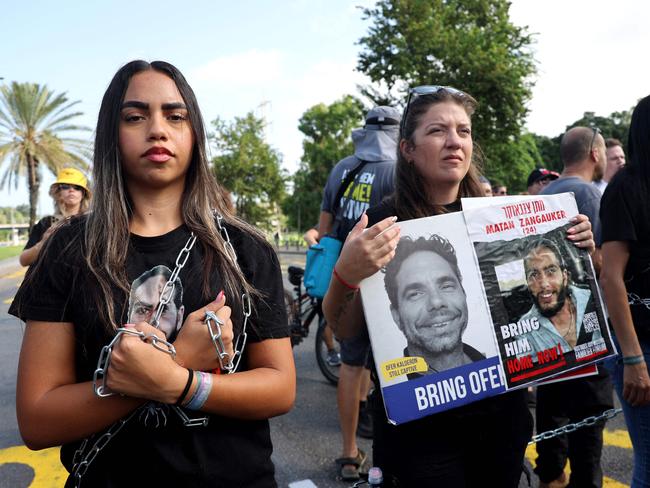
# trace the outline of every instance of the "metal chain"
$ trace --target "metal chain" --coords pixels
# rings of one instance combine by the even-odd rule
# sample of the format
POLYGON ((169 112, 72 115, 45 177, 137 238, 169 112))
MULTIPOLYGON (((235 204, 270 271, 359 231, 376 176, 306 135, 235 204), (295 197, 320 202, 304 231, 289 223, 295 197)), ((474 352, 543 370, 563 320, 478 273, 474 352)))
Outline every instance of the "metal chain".
POLYGON ((145 342, 150 340, 152 346, 161 351, 170 354, 174 360, 176 356, 175 347, 171 343, 152 334, 146 334, 140 331, 124 328, 118 328, 115 336, 110 343, 102 348, 98 362, 97 368, 94 372, 93 377, 93 385, 95 394, 100 397, 107 397, 115 395, 117 393, 109 391, 106 384, 108 368, 109 368, 112 355, 113 348, 123 335, 130 335, 138 337, 145 342), (158 344, 162 344, 166 347, 164 348, 158 344))
MULTIPOLYGON (((241 302, 244 308, 244 318, 242 330, 235 342, 233 358, 225 369, 227 373, 233 373, 238 369, 242 356, 244 348, 246 344, 247 336, 246 328, 252 309, 249 294, 245 292, 241 297, 241 302)), ((236 252, 232 245, 228 231, 222 224, 223 217, 215 211, 214 214, 216 218, 219 231, 224 235, 224 247, 232 262, 235 267, 239 267, 236 252)), ((206 323, 212 338, 212 332, 209 325, 206 313, 206 323)), ((219 351, 217 348, 217 354, 219 357, 219 351)))
POLYGON ((74 454, 73 459, 73 467, 71 473, 74 484, 74 488, 79 488, 81 484, 82 478, 91 464, 99 453, 137 412, 137 409, 128 416, 119 420, 110 426, 108 430, 98 437, 93 444, 91 448, 81 460, 81 457, 92 437, 85 438, 80 446, 74 454))
POLYGON ((642 305, 648 309, 650 309, 650 299, 643 299, 636 294, 632 293, 627 293, 628 299, 628 304, 631 305, 642 305))
POLYGON ((527 444, 531 445, 543 440, 551 439, 560 435, 571 433, 583 427, 591 426, 602 420, 610 420, 623 411, 620 407, 615 409, 608 409, 598 416, 590 416, 576 423, 568 424, 562 427, 544 432, 533 436, 531 441, 527 444))
MULTIPOLYGON (((224 323, 215 316, 209 317, 206 313, 206 323, 212 340, 217 350, 217 356, 222 367, 228 374, 236 371, 239 365, 247 339, 246 326, 252 310, 248 293, 244 293, 241 298, 244 309, 244 321, 241 333, 236 341, 232 360, 228 355, 223 344, 219 322, 224 323), (219 320, 216 324, 218 333, 214 334, 210 326, 210 318, 219 320), (221 343, 221 354, 217 344, 221 343)), ((95 393, 101 397, 111 396, 115 393, 107 391, 106 379, 113 347, 123 334, 134 335, 139 337, 143 340, 151 339, 152 346, 175 357, 176 353, 174 346, 170 343, 152 334, 146 335, 141 332, 119 327, 115 336, 108 345, 102 348, 97 367, 93 376, 93 382, 95 393), (168 349, 163 349, 159 344, 164 344, 168 349)), ((84 439, 80 446, 73 455, 73 467, 72 474, 75 488, 80 486, 82 477, 98 454, 123 427, 139 411, 137 409, 128 416, 116 422, 94 442, 92 447, 84 456, 83 453, 93 436, 84 439)), ((164 308, 171 300, 174 295, 175 287, 174 282, 178 277, 181 270, 185 265, 197 238, 193 232, 176 259, 175 268, 161 292, 160 300, 151 325, 157 328, 164 308)), ((234 265, 238 267, 237 256, 232 245, 228 231, 222 224, 223 217, 214 210, 219 230, 223 234, 226 253, 234 265)), ((172 406, 185 427, 204 426, 208 424, 209 417, 191 418, 179 406, 172 406)))
POLYGON ((222 337, 222 331, 221 327, 224 323, 213 311, 206 311, 205 320, 211 340, 215 348, 221 371, 222 370, 227 370, 232 369, 232 361, 230 355, 226 352, 222 337), (213 330, 213 324, 216 331, 213 330))
POLYGON ((177 256, 175 263, 175 268, 169 279, 165 284, 161 293, 159 302, 151 324, 155 327, 159 329, 159 321, 165 307, 173 298, 175 290, 175 282, 186 263, 192 249, 197 239, 196 235, 192 232, 190 237, 177 256))

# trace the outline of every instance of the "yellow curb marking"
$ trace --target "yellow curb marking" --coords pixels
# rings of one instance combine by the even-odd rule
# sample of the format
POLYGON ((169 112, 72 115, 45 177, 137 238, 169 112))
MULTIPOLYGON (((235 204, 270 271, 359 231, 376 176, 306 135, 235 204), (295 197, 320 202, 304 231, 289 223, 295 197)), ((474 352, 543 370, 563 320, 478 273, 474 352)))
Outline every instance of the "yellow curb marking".
MULTIPOLYGON (((604 431, 604 446, 610 446, 628 449, 632 448, 631 442, 627 431, 618 429, 613 431, 606 429, 604 431)), ((603 488, 629 488, 629 485, 620 482, 605 476, 603 478, 603 488)), ((536 445, 529 445, 526 450, 526 457, 531 463, 533 467, 536 465, 535 460, 537 456, 536 445)), ((567 475, 570 475, 570 464, 568 461, 564 471, 567 475)))
POLYGON ((34 471, 34 479, 28 488, 50 488, 63 486, 68 476, 67 472, 60 462, 59 455, 60 451, 59 447, 52 448, 39 451, 32 451, 24 446, 16 446, 0 450, 0 465, 8 463, 17 463, 24 464, 31 467, 34 471))
POLYGON ((628 431, 620 429, 612 430, 604 429, 604 445, 611 446, 628 449, 632 449, 632 444, 629 435, 628 431))
POLYGON ((0 279, 13 279, 22 277, 25 275, 27 268, 21 268, 19 270, 9 274, 2 276, 0 276, 0 279))

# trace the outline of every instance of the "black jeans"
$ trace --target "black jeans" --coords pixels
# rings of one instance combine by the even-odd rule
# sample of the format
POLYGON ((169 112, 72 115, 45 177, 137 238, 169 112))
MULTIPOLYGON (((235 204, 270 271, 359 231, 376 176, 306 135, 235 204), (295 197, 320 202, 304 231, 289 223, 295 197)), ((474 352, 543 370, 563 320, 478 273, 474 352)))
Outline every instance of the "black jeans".
MULTIPOLYGON (((613 407, 612 383, 608 374, 603 371, 596 376, 576 379, 538 387, 537 392, 536 423, 538 433, 558 428, 567 424, 578 422, 589 416, 596 416, 613 407)), ((559 477, 569 458, 571 465, 570 487, 591 488, 602 488, 602 470, 600 462, 602 450, 604 421, 591 426, 581 428, 574 432, 539 442, 537 446, 538 455, 535 471, 542 482, 548 483, 559 477)))
MULTIPOLYGON (((373 464, 383 469, 385 487, 423 487, 435 486, 461 488, 492 486, 502 488, 514 488, 518 486, 522 471, 526 446, 532 434, 532 418, 527 408, 525 391, 517 391, 484 400, 456 409, 397 426, 387 424, 383 404, 380 411, 375 410, 373 464)), ((377 399, 373 398, 374 406, 377 399)))

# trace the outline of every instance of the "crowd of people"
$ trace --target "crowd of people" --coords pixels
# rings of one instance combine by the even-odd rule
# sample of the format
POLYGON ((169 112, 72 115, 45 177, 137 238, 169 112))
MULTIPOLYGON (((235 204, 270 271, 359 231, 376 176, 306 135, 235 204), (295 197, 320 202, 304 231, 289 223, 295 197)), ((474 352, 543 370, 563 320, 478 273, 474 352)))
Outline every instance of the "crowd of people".
MULTIPOLYGON (((92 187, 77 169, 62 169, 51 189, 56 213, 35 225, 20 261, 30 267, 9 312, 26 322, 18 372, 17 415, 22 438, 33 449, 62 445, 61 458, 70 475, 65 486, 276 486, 268 418, 288 412, 296 397, 296 383, 278 258, 260 231, 234 215, 230 198, 207 166, 205 126, 193 91, 179 70, 166 62, 131 61, 116 73, 103 96, 95 136, 92 187)), ((474 142, 471 119, 480 105, 470 94, 450 86, 421 86, 410 89, 403 113, 391 107, 379 106, 367 112, 364 127, 352 133, 356 153, 336 164, 325 187, 319 223, 307 236, 311 243, 333 233, 344 243, 321 308, 340 345, 340 375, 337 397, 342 442, 337 475, 346 482, 358 479, 368 463, 368 455, 357 446, 356 434, 373 438, 372 463, 384 471, 384 486, 518 487, 524 466, 524 454, 534 428, 526 390, 515 390, 399 425, 388 423, 376 369, 359 292, 360 281, 385 268, 392 318, 406 338, 406 354, 424 357, 431 373, 483 359, 483 355, 461 340, 468 323, 467 299, 453 246, 441 236, 422 239, 401 238, 395 222, 463 211, 460 198, 508 195, 507 186, 488 182, 474 142), (447 309, 457 337, 442 333, 424 344, 417 324, 437 307, 447 309), (429 309, 402 301, 417 273, 433 303, 429 309)), ((650 304, 650 234, 647 229, 650 212, 650 96, 640 101, 632 116, 626 156, 619 140, 605 139, 596 128, 574 127, 561 140, 562 173, 536 167, 527 178, 528 195, 574 192, 580 213, 565 233, 577 249, 589 251, 600 280, 620 353, 594 376, 538 387, 536 414, 537 430, 554 428, 612 407, 612 381, 622 404, 634 449, 633 487, 650 486, 648 415, 650 411, 650 304)), ((542 339, 576 347, 586 332, 562 316, 576 317, 587 299, 573 284, 552 243, 540 242, 524 260, 533 307, 547 318, 542 339)), ((539 444, 536 470, 542 487, 602 487, 602 423, 539 444), (568 458, 572 466, 570 479, 563 473, 568 458)))

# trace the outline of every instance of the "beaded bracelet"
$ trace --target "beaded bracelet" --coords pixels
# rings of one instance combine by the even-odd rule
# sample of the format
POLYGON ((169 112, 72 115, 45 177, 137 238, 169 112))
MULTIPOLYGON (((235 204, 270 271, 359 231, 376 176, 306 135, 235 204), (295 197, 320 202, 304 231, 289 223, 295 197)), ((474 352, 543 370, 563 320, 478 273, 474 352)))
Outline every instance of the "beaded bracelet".
POLYGON ((198 386, 194 393, 185 407, 192 410, 200 410, 206 402, 212 388, 212 376, 210 373, 200 372, 195 372, 199 379, 198 386))
POLYGON ((635 365, 640 363, 645 362, 644 356, 642 355, 636 355, 638 356, 633 356, 623 357, 623 364, 626 365, 635 365))
POLYGON ((183 405, 182 404, 186 397, 190 389, 194 375, 194 374, 193 370, 188 368, 188 378, 185 386, 181 394, 177 400, 175 404, 176 405, 178 406, 183 405))
POLYGON ((340 276, 336 270, 334 267, 333 274, 341 284, 342 284, 349 289, 354 291, 359 290, 359 286, 356 286, 349 283, 340 277, 340 276))

